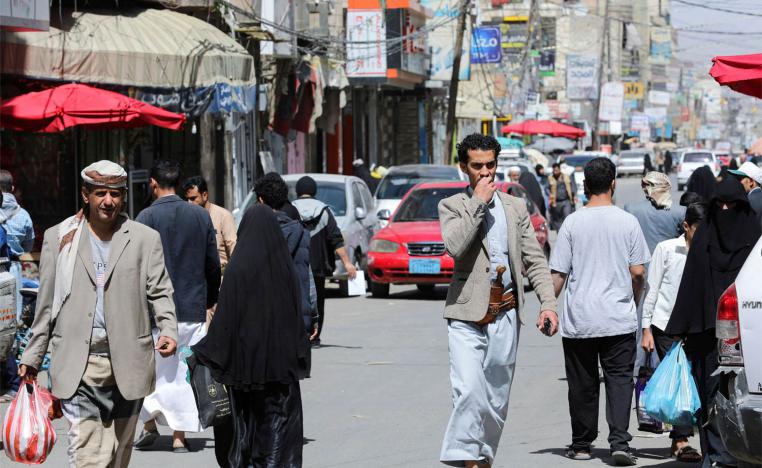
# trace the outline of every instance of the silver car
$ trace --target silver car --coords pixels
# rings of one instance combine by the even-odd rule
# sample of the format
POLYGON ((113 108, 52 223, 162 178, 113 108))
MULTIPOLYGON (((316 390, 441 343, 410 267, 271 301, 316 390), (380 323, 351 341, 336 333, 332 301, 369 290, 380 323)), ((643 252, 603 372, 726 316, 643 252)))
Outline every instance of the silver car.
MULTIPOLYGON (((329 174, 291 174, 282 176, 289 188, 289 200, 293 201, 296 197, 295 187, 298 180, 305 175, 312 177, 317 183, 317 189, 316 198, 329 206, 336 219, 337 224, 342 232, 347 253, 357 266, 365 271, 367 280, 367 254, 371 238, 379 228, 378 221, 373 208, 373 198, 365 182, 356 177, 352 176, 329 174)), ((340 259, 336 258, 336 270, 330 279, 338 281, 343 294, 346 295, 347 279, 347 273, 340 259)), ((252 191, 244 201, 239 209, 234 212, 236 223, 240 223, 243 213, 256 202, 256 193, 252 191)))
POLYGON ((617 176, 624 176, 633 174, 638 175, 643 175, 645 168, 644 160, 646 155, 648 155, 653 167, 654 158, 652 153, 645 149, 635 149, 631 150, 622 151, 619 155, 616 161, 617 167, 617 176))

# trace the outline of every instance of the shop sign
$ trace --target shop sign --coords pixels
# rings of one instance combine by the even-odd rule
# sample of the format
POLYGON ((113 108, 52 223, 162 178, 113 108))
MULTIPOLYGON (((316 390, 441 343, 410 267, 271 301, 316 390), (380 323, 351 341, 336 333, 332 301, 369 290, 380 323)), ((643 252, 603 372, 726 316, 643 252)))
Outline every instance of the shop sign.
POLYGON ((346 71, 348 77, 385 77, 387 69, 386 30, 386 25, 383 10, 348 10, 347 15, 347 31, 346 35, 347 41, 347 54, 346 71))
POLYGON ((651 33, 650 58, 652 62, 665 64, 670 62, 672 56, 671 37, 671 28, 652 28, 651 33))
POLYGON ((644 86, 642 82, 637 81, 633 82, 624 82, 624 98, 628 100, 638 100, 644 98, 644 86))
POLYGON ((499 63, 502 61, 501 34, 500 28, 496 26, 490 26, 488 27, 478 27, 473 30, 471 48, 471 64, 499 63))
POLYGON ((645 107, 644 110, 644 114, 648 116, 650 122, 657 124, 661 124, 665 122, 667 117, 667 107, 645 107))
POLYGON ((642 113, 633 113, 631 116, 631 121, 630 128, 634 131, 641 131, 644 129, 649 129, 650 127, 649 120, 648 116, 642 113))
POLYGON ((598 58, 594 56, 574 55, 567 55, 567 97, 570 99, 597 99, 598 95, 598 58))
POLYGON ((624 103, 624 85, 620 82, 609 82, 602 85, 601 96, 599 106, 599 121, 622 121, 622 111, 624 103))
POLYGON ((648 94, 648 102, 655 105, 664 106, 668 106, 670 103, 670 99, 671 97, 669 92, 663 91, 659 91, 651 90, 648 94))
MULTIPOLYGON (((428 32, 427 37, 428 46, 430 51, 429 64, 429 81, 450 82, 454 60, 454 49, 457 21, 451 22, 428 32)), ((434 12, 434 22, 440 22, 448 18, 456 18, 459 14, 460 0, 420 0, 420 5, 434 12)), ((470 34, 464 34, 459 75, 459 80, 467 82, 470 78, 470 34)), ((471 26, 467 24, 467 32, 471 26)))
POLYGON ((556 55, 555 50, 544 50, 540 52, 539 65, 538 69, 541 77, 550 77, 555 76, 555 65, 556 55))

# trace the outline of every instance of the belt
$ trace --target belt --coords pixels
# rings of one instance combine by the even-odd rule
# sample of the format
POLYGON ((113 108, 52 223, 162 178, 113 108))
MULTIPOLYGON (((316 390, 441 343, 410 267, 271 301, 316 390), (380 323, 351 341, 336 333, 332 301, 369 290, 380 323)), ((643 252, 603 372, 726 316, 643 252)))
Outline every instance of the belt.
POLYGON ((517 302, 516 297, 513 291, 503 292, 499 302, 491 302, 489 303, 487 312, 481 320, 475 322, 478 326, 483 326, 494 322, 501 313, 509 311, 517 307, 517 302))

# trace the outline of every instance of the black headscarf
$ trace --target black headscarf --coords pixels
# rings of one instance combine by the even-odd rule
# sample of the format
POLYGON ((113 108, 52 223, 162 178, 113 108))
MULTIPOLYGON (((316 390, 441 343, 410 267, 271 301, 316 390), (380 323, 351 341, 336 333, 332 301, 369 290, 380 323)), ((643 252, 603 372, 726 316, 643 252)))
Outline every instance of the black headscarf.
POLYGON ((701 222, 694 236, 686 261, 683 275, 673 311, 665 333, 672 335, 685 335, 703 332, 715 328, 717 306, 721 295, 735 280, 746 259, 762 233, 762 229, 756 216, 749 204, 745 191, 739 181, 733 177, 726 177, 717 185, 716 193, 711 202, 707 219, 701 222), (735 207, 725 210, 717 205, 717 201, 728 202, 735 202, 735 207))
POLYGON ((216 381, 240 390, 262 389, 266 383, 292 383, 303 375, 305 359, 309 350, 300 312, 300 294, 296 274, 286 242, 273 210, 265 205, 256 205, 246 211, 239 229, 236 248, 226 269, 217 308, 206 336, 192 348, 199 361, 209 368, 216 381))
POLYGON ((715 177, 711 170, 708 166, 702 166, 694 171, 690 177, 687 184, 687 191, 693 192, 699 194, 707 203, 714 195, 715 187, 717 184, 715 177))
POLYGON ((545 216, 545 203, 542 190, 535 176, 528 172, 522 172, 519 179, 519 184, 525 188, 531 198, 537 206, 543 216, 545 216))

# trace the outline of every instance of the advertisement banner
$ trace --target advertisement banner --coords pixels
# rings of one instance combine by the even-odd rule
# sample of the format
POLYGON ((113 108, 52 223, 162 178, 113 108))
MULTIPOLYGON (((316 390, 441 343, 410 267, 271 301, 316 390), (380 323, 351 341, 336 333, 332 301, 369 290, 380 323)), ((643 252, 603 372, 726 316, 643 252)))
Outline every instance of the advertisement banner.
POLYGON ((645 88, 642 82, 634 81, 636 82, 625 82, 624 87, 625 99, 630 100, 639 100, 644 98, 644 92, 645 88))
POLYGON ((541 77, 550 77, 555 76, 555 65, 556 55, 555 50, 544 50, 540 52, 539 66, 538 69, 541 77))
POLYGON ((599 121, 622 121, 622 112, 624 104, 624 85, 620 82, 608 82, 602 85, 601 96, 599 104, 599 121))
POLYGON ((665 122, 667 117, 667 107, 645 107, 644 110, 644 114, 648 117, 650 122, 657 124, 661 124, 665 122))
POLYGON ((491 26, 487 27, 478 27, 473 30, 471 46, 471 64, 500 63, 502 60, 501 34, 499 26, 491 26))
MULTIPOLYGON (((454 49, 457 21, 452 21, 451 23, 428 32, 427 41, 430 49, 429 80, 447 82, 451 79, 454 60, 454 49)), ((433 11, 434 17, 433 22, 440 22, 448 18, 456 18, 458 13, 459 0, 420 0, 421 5, 433 11)), ((470 78, 470 42, 471 34, 467 34, 471 25, 467 25, 467 32, 464 36, 460 65, 459 80, 467 82, 470 78)))
POLYGON ((663 91, 657 91, 653 90, 648 92, 648 102, 655 105, 664 106, 668 106, 670 103, 670 99, 671 97, 669 92, 663 91))
POLYGON ((348 10, 347 15, 347 53, 346 72, 348 77, 385 77, 387 69, 386 26, 383 10, 348 10))
POLYGON ((665 64, 670 62, 672 56, 671 37, 671 28, 652 28, 651 35, 650 58, 652 62, 665 64))
POLYGON ((598 58, 594 56, 574 55, 567 55, 567 97, 570 99, 598 99, 598 58))
POLYGON ((631 130, 636 131, 641 131, 645 129, 649 129, 650 128, 648 116, 642 113, 632 113, 631 118, 631 122, 630 126, 631 130))

